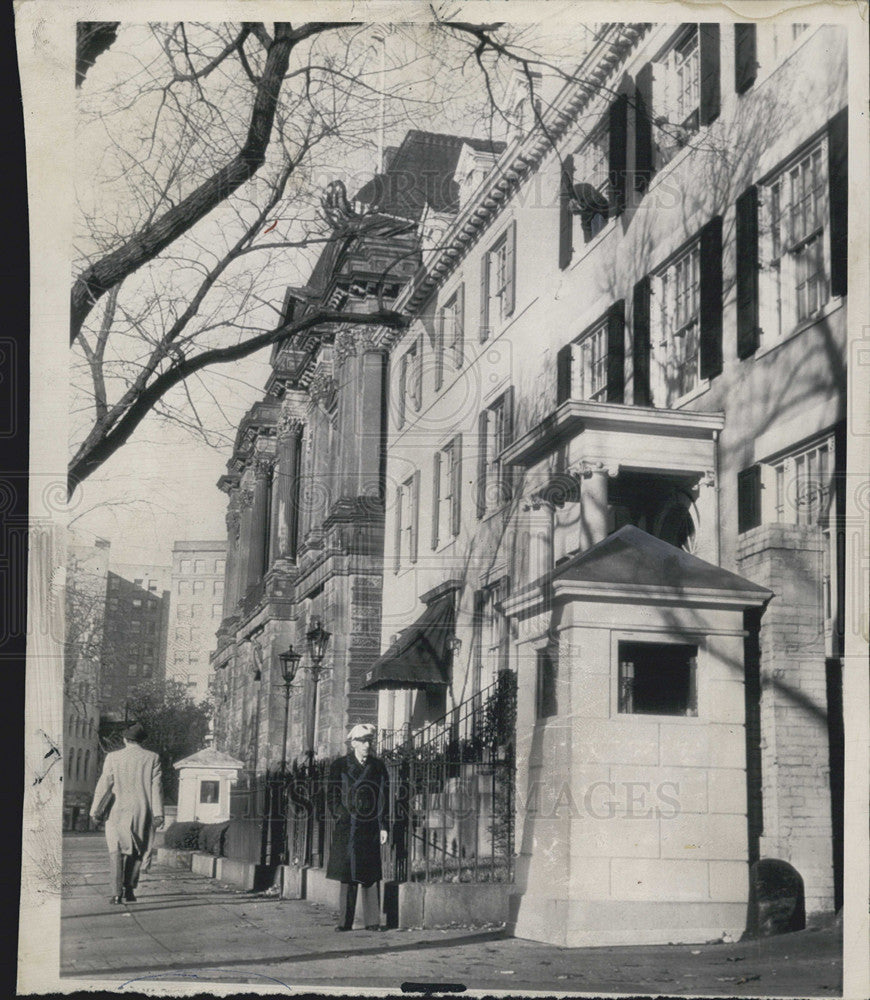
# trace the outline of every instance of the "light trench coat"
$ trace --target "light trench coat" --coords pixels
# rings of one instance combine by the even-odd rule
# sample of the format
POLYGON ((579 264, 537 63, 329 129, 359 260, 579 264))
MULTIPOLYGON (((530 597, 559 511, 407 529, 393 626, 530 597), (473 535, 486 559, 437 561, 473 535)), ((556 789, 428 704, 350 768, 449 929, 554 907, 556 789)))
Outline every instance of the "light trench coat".
POLYGON ((94 804, 100 803, 111 793, 115 797, 105 825, 106 840, 110 853, 119 851, 124 854, 145 858, 151 851, 154 831, 154 817, 163 815, 163 805, 160 761, 158 755, 136 744, 131 744, 108 754, 94 794, 94 804))

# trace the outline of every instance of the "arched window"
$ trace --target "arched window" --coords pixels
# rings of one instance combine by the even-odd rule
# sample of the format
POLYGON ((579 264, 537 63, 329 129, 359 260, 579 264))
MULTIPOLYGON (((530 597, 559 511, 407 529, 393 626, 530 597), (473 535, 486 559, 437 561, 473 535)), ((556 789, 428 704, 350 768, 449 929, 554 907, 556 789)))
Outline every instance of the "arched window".
POLYGON ((81 776, 82 756, 82 750, 83 749, 79 748, 76 754, 75 779, 79 780, 81 776))
POLYGON ((74 756, 71 750, 67 757, 66 762, 66 776, 69 781, 72 777, 73 757, 74 756))
POLYGON ((84 754, 84 769, 83 778, 87 781, 89 777, 90 755, 90 750, 86 750, 84 754))

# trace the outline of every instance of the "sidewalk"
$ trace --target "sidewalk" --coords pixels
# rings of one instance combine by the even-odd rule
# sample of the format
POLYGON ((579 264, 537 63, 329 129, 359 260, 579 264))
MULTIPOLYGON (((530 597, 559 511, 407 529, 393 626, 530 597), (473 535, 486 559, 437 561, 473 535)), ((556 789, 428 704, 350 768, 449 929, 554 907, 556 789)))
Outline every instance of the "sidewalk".
POLYGON ((363 987, 399 990, 403 982, 458 983, 477 990, 653 994, 706 994, 722 996, 834 996, 841 992, 841 933, 835 927, 742 944, 655 946, 568 949, 507 937, 497 928, 334 933, 334 914, 327 908, 302 901, 286 901, 236 890, 189 872, 156 867, 142 879, 136 904, 110 906, 105 842, 101 835, 68 835, 64 837, 65 892, 62 906, 61 976, 102 982, 112 989, 128 983, 131 990, 141 989, 144 982, 202 981, 285 987, 363 987))

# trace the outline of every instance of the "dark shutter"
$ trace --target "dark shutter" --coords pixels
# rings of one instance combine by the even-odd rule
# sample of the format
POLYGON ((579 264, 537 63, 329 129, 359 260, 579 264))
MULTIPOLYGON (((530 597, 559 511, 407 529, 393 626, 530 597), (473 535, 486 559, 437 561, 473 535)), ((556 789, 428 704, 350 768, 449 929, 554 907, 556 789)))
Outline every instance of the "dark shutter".
POLYGON ((757 72, 756 24, 734 24, 735 59, 735 90, 738 94, 742 94, 751 87, 755 80, 757 72))
POLYGON ((848 126, 847 109, 843 108, 829 121, 828 132, 829 207, 830 215, 831 293, 834 297, 847 295, 848 181, 848 126))
POLYGON ((627 184, 627 118, 628 100, 627 95, 622 94, 611 103, 609 111, 609 214, 611 218, 619 216, 626 208, 627 184))
POLYGON ((761 524, 761 469, 759 465, 755 465, 738 473, 738 532, 742 533, 761 524))
POLYGON ((459 285, 456 294, 456 306, 455 313, 456 317, 455 340, 454 365, 457 369, 462 367, 464 359, 464 331, 465 305, 464 282, 459 285))
POLYGON ((397 405, 397 425, 401 430, 405 421, 405 412, 407 385, 407 376, 408 354, 404 353, 399 360, 398 396, 397 405))
POLYGON ((437 549, 439 538, 439 518, 441 454, 440 450, 436 450, 433 457, 432 523, 431 542, 431 546, 432 550, 437 549))
POLYGON ((699 27, 700 67, 700 113, 699 118, 701 126, 708 125, 720 115, 720 27, 718 23, 701 23, 699 27))
POLYGON ((722 370, 723 288, 722 271, 722 217, 718 216, 708 222, 701 232, 700 243, 700 377, 704 379, 716 377, 722 370))
POLYGON ((624 378, 625 356, 624 340, 625 322, 625 303, 622 298, 612 305, 608 313, 607 352, 607 383, 606 398, 607 402, 618 403, 624 403, 624 378))
POLYGON ((635 83, 635 173, 634 182, 636 191, 642 193, 646 191, 654 173, 653 150, 652 108, 653 72, 652 63, 646 63, 638 72, 635 83))
POLYGON ((479 329, 479 339, 482 344, 488 339, 489 333, 489 275, 490 253, 488 251, 483 254, 481 261, 480 300, 479 329))
POLYGON ((477 517, 482 518, 486 512, 487 449, 488 411, 483 409, 478 418, 478 457, 477 480, 477 517))
POLYGON ((648 275, 634 285, 633 296, 632 330, 633 348, 633 405, 650 406, 652 401, 650 387, 650 339, 651 335, 650 316, 651 281, 648 275))
POLYGON ((394 572, 398 573, 401 567, 401 544, 403 487, 400 486, 396 488, 395 497, 395 522, 394 545, 394 572))
POLYGON ((506 279, 507 283, 505 293, 505 315, 510 316, 514 311, 516 299, 516 220, 513 220, 508 227, 506 235, 506 279))
MULTIPOLYGON (((504 440, 505 447, 513 442, 515 431, 515 395, 514 386, 510 385, 505 391, 503 398, 504 440)), ((512 465, 502 466, 501 478, 503 485, 503 495, 499 499, 500 504, 512 498, 514 491, 514 479, 515 469, 512 465)))
POLYGON ((439 391, 443 385, 444 361, 446 348, 445 339, 445 312, 443 307, 437 311, 435 326, 435 371, 434 375, 435 391, 439 391))
POLYGON ((756 186, 752 186, 740 195, 736 202, 736 257, 737 327, 737 355, 742 359, 751 355, 759 346, 759 323, 758 226, 758 192, 756 186))
POLYGON ((557 405, 559 405, 567 400, 571 397, 571 393, 573 345, 569 343, 560 349, 557 354, 557 405))
POLYGON ((572 201, 574 178, 574 165, 573 156, 568 155, 562 163, 559 198, 559 245, 558 260, 560 269, 566 268, 571 262, 573 250, 573 224, 572 201))
POLYGON ((453 457, 451 491, 451 530, 454 537, 459 535, 461 522, 461 506, 463 483, 461 467, 462 459, 462 434, 458 433, 453 441, 453 457))
POLYGON ((416 470, 412 476, 411 512, 410 553, 410 563, 416 563, 418 556, 419 517, 420 497, 420 471, 416 470))

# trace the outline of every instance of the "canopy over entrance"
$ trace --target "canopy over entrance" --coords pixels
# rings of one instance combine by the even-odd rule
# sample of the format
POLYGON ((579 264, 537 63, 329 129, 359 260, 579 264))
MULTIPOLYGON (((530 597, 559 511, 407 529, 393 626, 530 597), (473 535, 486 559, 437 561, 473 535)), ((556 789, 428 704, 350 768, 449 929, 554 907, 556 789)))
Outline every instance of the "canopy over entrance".
POLYGON ((452 594, 437 599, 430 604, 416 622, 402 631, 395 642, 374 664, 367 674, 364 686, 367 690, 388 689, 411 689, 448 685, 451 654, 449 641, 454 634, 454 599, 452 594))

